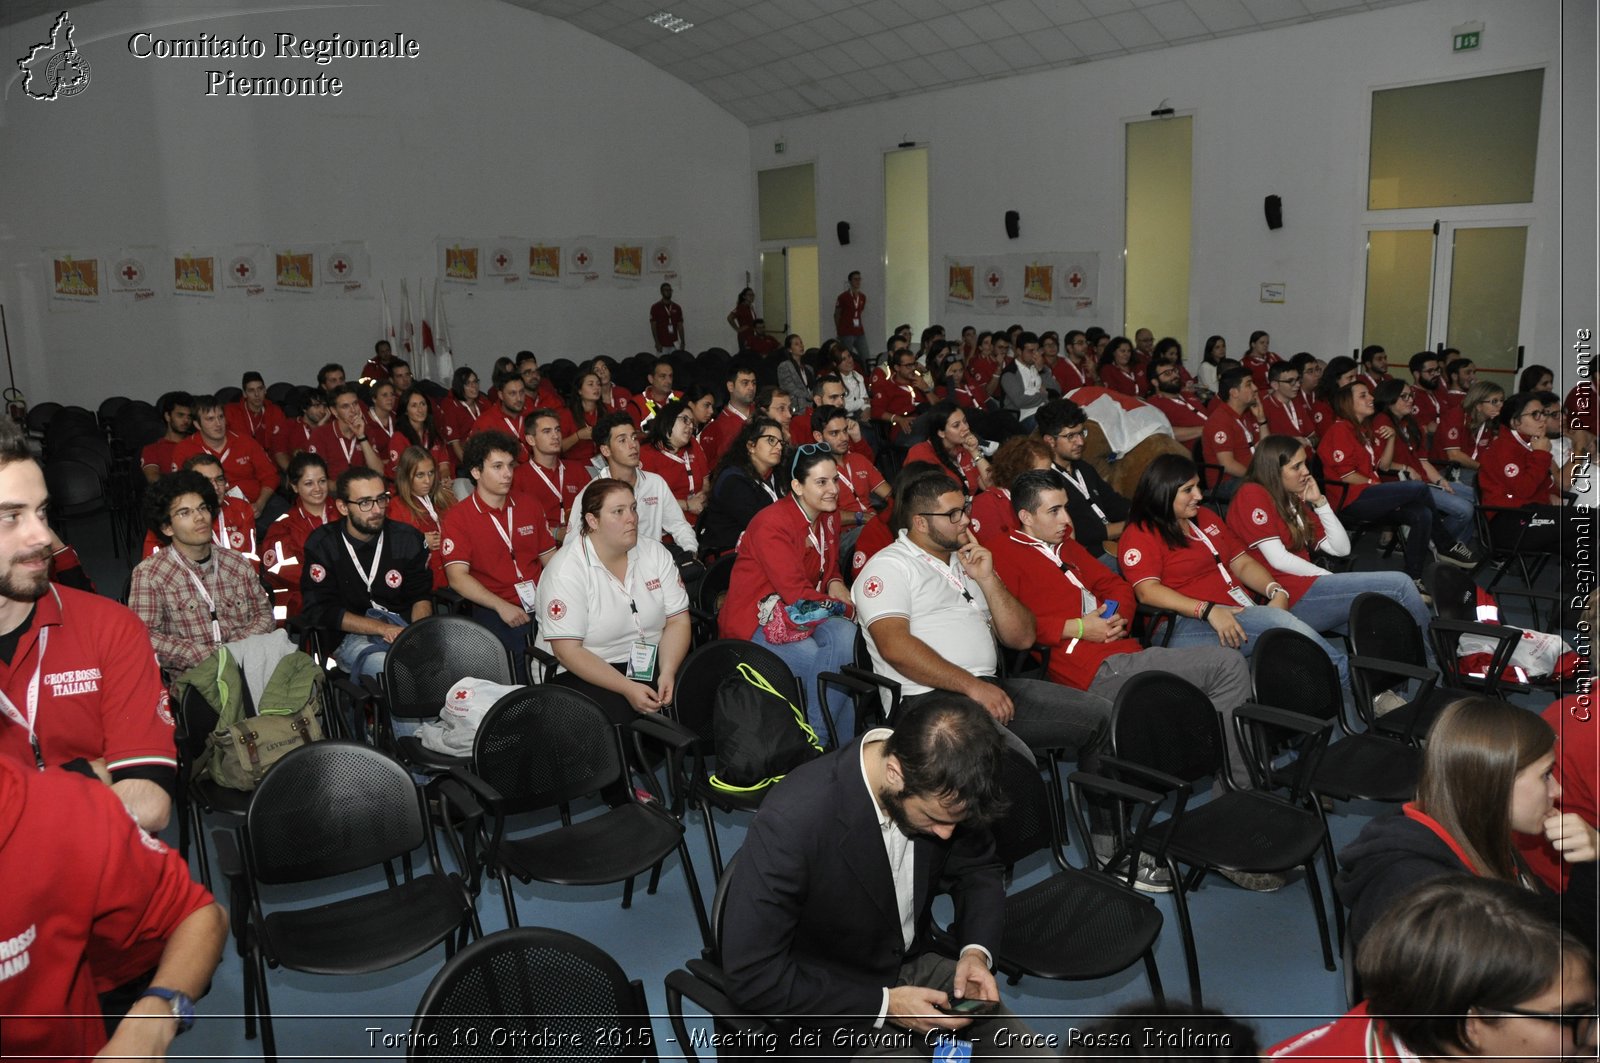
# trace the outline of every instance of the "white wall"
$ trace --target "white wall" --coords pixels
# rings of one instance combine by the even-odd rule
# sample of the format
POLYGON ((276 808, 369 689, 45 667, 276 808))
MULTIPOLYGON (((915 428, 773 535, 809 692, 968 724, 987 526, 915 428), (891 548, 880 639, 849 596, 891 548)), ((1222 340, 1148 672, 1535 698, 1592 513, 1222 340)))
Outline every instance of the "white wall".
MULTIPOLYGON (((848 270, 861 268, 869 297, 882 292, 883 205, 882 154, 906 138, 931 147, 931 251, 937 268, 944 253, 988 254, 1009 251, 1099 251, 1102 313, 1094 320, 1036 318, 1034 327, 1116 326, 1122 315, 1124 122, 1144 118, 1163 101, 1195 120, 1191 333, 1184 342, 1192 360, 1206 334, 1220 332, 1237 354, 1252 329, 1267 329, 1278 352, 1347 353, 1358 341, 1366 144, 1371 89, 1548 64, 1526 282, 1532 306, 1521 327, 1531 355, 1561 342, 1561 0, 1427 0, 1372 12, 1146 53, 754 127, 751 136, 752 168, 815 159, 823 292, 841 290, 848 270), (1474 20, 1484 21, 1483 46, 1476 52, 1451 54, 1450 28, 1474 20), (1268 231, 1261 201, 1273 193, 1283 196, 1284 229, 1268 231), (1286 283, 1286 304, 1259 303, 1262 281, 1286 283), (1008 208, 1021 211, 1021 238, 1007 241, 1001 219, 1008 208), (838 219, 852 222, 852 245, 842 249, 829 235, 838 219), (772 149, 779 138, 788 145, 780 161, 772 149)), ((944 313, 941 269, 934 268, 933 316, 948 328, 968 323, 994 328, 1018 317, 944 313)), ((881 297, 868 306, 874 340, 888 334, 881 297)), ((1593 170, 1567 174, 1588 196, 1594 193, 1593 170)), ((1568 33, 1573 48, 1593 48, 1593 11, 1587 35, 1568 33)), ((1568 154, 1592 165, 1594 134, 1591 120, 1585 148, 1568 154)), ((1589 96, 1592 119, 1592 78, 1567 90, 1589 96)), ((1594 262, 1590 255, 1586 291, 1594 290, 1594 262)))
MULTIPOLYGON (((678 236, 681 279, 675 284, 692 344, 708 345, 727 331, 723 319, 753 260, 754 229, 746 127, 687 85, 639 59, 567 24, 492 0, 395 0, 378 5, 276 9, 248 0, 184 4, 122 1, 72 5, 77 45, 93 69, 91 85, 77 97, 46 103, 25 98, 10 60, 49 32, 49 16, 0 29, 0 87, 0 285, 17 379, 30 400, 96 402, 112 393, 148 397, 174 386, 206 391, 237 382, 241 367, 306 383, 324 361, 342 361, 352 372, 368 357, 380 317, 376 301, 236 306, 165 299, 136 307, 50 313, 40 265, 40 249, 81 245, 113 254, 119 246, 288 240, 368 240, 375 278, 387 278, 393 304, 399 278, 433 277, 435 236, 678 236), (129 35, 142 28, 167 36, 271 34, 382 36, 401 30, 421 42, 421 59, 407 61, 345 60, 323 67, 283 60, 135 60, 126 48, 129 35), (217 66, 261 75, 336 73, 346 84, 339 99, 205 98, 204 70, 217 66)), ((545 357, 630 354, 648 347, 647 308, 658 294, 648 284, 634 290, 453 293, 446 299, 457 359, 487 375, 493 358, 529 346, 545 357)))

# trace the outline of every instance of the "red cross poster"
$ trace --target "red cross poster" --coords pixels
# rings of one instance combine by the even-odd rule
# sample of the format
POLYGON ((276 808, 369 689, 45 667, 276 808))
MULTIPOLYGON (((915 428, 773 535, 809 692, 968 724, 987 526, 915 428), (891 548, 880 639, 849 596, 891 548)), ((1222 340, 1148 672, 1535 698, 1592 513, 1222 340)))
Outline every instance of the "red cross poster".
POLYGON ((525 237, 501 237, 485 243, 486 250, 484 272, 489 281, 502 288, 519 285, 523 279, 519 250, 529 244, 525 237))
POLYGON ((675 237, 658 237, 646 243, 645 270, 652 278, 661 281, 675 280, 678 276, 675 237))
POLYGON ((172 254, 172 296, 188 298, 216 299, 220 288, 219 267, 219 255, 209 250, 190 249, 172 254))
POLYGON ((437 239, 437 266, 440 278, 446 283, 454 285, 475 286, 482 282, 482 249, 478 241, 464 238, 441 238, 437 239))
POLYGON ((313 296, 316 292, 316 277, 318 265, 318 249, 305 245, 276 246, 272 252, 273 274, 272 290, 274 294, 301 297, 313 296))
POLYGON ((365 241, 346 241, 322 246, 319 253, 318 294, 324 297, 334 298, 373 299, 369 252, 365 241))
MULTIPOLYGON (((592 236, 577 236, 565 242, 565 270, 562 280, 565 287, 579 287, 594 283, 602 278, 599 249, 603 247, 609 251, 611 243, 592 236)), ((609 272, 611 265, 608 261, 604 266, 609 272)))
POLYGON ((946 310, 1032 315, 1092 316, 1097 299, 1098 253, 1048 252, 1044 253, 980 256, 946 257, 947 283, 946 310))
POLYGON ((152 303, 156 296, 156 279, 151 273, 159 259, 158 250, 154 247, 122 247, 113 258, 108 280, 111 294, 119 301, 130 303, 152 303))
POLYGON ((103 260, 87 251, 73 250, 47 251, 43 257, 45 279, 51 290, 50 310, 71 310, 74 304, 98 306, 104 293, 102 276, 103 260))
POLYGON ((226 265, 222 279, 224 297, 232 299, 259 300, 267 298, 270 265, 265 244, 241 244, 234 247, 224 258, 226 265))
POLYGON ((559 284, 562 278, 562 257, 563 247, 561 241, 547 240, 530 242, 528 249, 527 280, 542 284, 559 284))

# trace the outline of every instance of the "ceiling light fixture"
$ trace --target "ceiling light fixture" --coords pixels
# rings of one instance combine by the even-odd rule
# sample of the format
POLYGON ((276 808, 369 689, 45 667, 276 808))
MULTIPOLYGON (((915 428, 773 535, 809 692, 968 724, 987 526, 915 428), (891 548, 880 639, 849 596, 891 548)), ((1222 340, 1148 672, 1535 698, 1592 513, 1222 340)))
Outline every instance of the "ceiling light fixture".
POLYGON ((680 33, 692 28, 695 24, 663 10, 655 13, 647 17, 647 21, 672 33, 680 33))

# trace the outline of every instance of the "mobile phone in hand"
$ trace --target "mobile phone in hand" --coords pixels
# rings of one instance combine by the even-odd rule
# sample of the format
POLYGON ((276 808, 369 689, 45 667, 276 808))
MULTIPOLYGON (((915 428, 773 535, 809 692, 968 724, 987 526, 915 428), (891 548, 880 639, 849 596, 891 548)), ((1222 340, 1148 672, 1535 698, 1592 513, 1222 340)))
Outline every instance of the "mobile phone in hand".
POLYGON ((1119 602, 1115 600, 1109 600, 1104 603, 1104 607, 1100 615, 1102 619, 1109 619, 1116 614, 1119 602))
POLYGON ((997 1006, 997 1002, 969 998, 952 1001, 950 1005, 940 1010, 948 1014, 966 1017, 977 1017, 990 1014, 997 1006))

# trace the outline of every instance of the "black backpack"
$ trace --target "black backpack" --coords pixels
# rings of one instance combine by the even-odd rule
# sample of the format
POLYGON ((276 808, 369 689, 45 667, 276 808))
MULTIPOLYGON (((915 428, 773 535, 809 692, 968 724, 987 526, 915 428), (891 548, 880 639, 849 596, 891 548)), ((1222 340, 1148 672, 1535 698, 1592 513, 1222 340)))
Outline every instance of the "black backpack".
POLYGON ((760 672, 743 662, 718 684, 713 712, 713 725, 718 771, 708 778, 711 785, 724 792, 746 794, 766 789, 796 767, 822 754, 822 745, 800 709, 778 692, 760 672))

